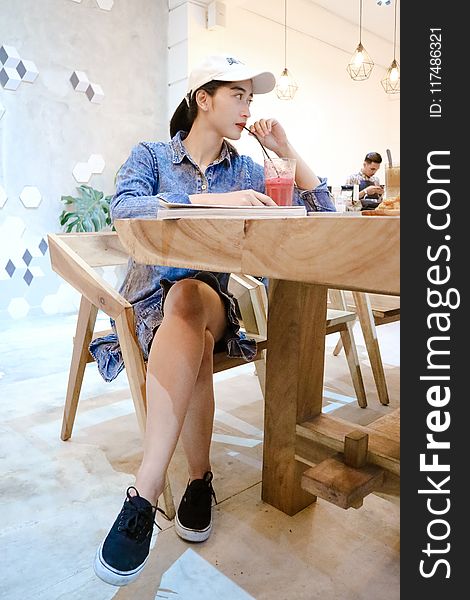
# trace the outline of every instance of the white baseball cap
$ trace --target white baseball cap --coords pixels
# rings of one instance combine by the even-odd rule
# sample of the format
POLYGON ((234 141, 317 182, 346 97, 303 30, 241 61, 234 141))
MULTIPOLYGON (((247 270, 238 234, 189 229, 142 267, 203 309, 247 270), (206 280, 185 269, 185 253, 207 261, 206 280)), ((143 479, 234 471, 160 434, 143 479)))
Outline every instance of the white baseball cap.
POLYGON ((191 71, 188 81, 187 93, 185 99, 189 106, 191 94, 205 84, 213 80, 231 82, 247 80, 252 80, 253 94, 260 94, 267 93, 273 90, 276 82, 275 77, 271 72, 258 70, 247 67, 243 62, 234 57, 226 55, 210 55, 201 63, 191 71))

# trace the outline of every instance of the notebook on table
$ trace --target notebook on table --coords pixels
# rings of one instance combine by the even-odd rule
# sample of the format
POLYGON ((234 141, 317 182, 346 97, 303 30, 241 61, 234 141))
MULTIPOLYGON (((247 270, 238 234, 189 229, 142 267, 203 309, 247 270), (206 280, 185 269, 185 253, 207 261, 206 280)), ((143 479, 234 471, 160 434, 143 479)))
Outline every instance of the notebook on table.
POLYGON ((159 198, 159 206, 157 215, 157 219, 202 218, 262 218, 285 217, 297 217, 306 216, 307 212, 305 206, 254 206, 232 205, 209 205, 192 203, 192 204, 171 203, 159 198))

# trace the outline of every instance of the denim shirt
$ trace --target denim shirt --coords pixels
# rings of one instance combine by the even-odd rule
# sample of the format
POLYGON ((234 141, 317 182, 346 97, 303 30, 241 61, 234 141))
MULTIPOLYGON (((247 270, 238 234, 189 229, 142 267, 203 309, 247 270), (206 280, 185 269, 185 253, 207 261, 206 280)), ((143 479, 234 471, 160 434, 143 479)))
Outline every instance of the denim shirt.
MULTIPOLYGON (((129 157, 118 172, 116 192, 111 201, 111 219, 126 218, 156 218, 158 209, 158 198, 177 203, 190 204, 189 195, 201 193, 221 193, 249 189, 265 193, 264 168, 248 156, 239 154, 232 145, 224 141, 220 156, 203 173, 188 153, 183 143, 187 133, 180 131, 168 142, 142 142, 133 148, 129 157)), ((141 265, 130 259, 128 271, 120 291, 131 304, 146 298, 159 288, 161 279, 172 281, 194 276, 198 272, 190 269, 153 265, 141 265)), ((327 186, 327 179, 320 178, 321 183, 313 190, 294 189, 293 205, 305 205, 307 211, 335 211, 327 186)), ((216 274, 223 289, 227 289, 229 274, 216 274)))

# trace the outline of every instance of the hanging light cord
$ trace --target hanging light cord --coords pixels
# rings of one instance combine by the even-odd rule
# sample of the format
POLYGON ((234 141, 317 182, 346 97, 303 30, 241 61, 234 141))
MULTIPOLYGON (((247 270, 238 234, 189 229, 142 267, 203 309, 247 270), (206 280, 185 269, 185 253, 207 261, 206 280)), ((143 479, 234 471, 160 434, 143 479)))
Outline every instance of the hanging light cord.
POLYGON ((362 42, 361 36, 362 28, 362 0, 360 0, 360 35, 359 43, 361 46, 362 42))
POLYGON ((287 0, 285 0, 284 3, 284 9, 285 7, 284 16, 284 33, 285 59, 285 70, 287 67, 287 61, 286 57, 287 53, 287 0))
POLYGON ((397 14, 397 10, 398 0, 395 0, 395 9, 394 28, 394 53, 393 60, 395 61, 396 56, 395 52, 396 46, 396 30, 397 14))

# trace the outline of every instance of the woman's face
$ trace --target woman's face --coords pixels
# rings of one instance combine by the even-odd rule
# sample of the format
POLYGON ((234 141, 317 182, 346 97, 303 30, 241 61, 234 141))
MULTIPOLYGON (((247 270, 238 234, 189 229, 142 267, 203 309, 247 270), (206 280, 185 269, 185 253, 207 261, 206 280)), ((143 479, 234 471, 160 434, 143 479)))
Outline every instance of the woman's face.
POLYGON ((213 96, 208 98, 208 105, 207 118, 214 129, 220 136, 235 140, 240 138, 245 125, 250 115, 250 107, 253 97, 251 80, 230 83, 225 86, 218 88, 213 96))

